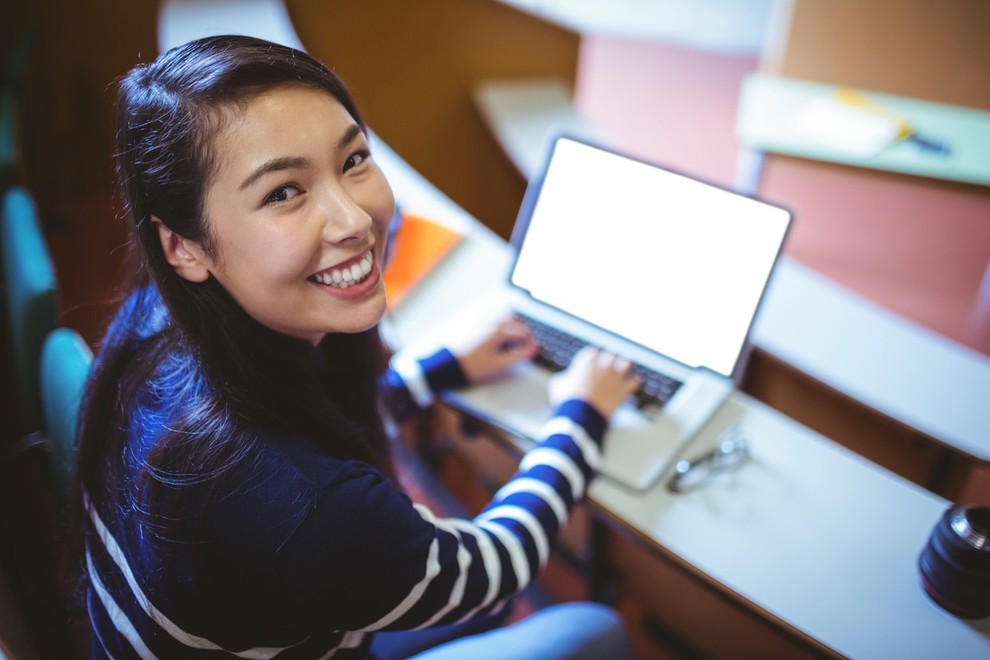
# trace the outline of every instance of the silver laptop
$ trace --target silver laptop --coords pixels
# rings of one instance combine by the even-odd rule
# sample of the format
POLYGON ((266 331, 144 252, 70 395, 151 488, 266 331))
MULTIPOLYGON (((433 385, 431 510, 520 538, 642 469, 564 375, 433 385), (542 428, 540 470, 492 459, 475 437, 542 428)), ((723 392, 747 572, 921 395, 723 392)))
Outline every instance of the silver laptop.
MULTIPOLYGON (((556 333, 577 339, 564 340, 565 352, 587 342, 627 357, 647 372, 662 373, 661 383, 617 410, 605 439, 602 474, 634 489, 647 488, 668 469, 687 441, 700 429, 733 390, 747 343, 748 333, 790 224, 789 211, 597 146, 570 135, 551 138, 540 172, 530 181, 511 240, 517 254, 504 290, 485 306, 502 306, 529 319, 541 343, 556 343, 556 333)), ((525 438, 536 438, 550 411, 545 384, 555 368, 553 355, 521 367, 508 377, 452 394, 453 402, 489 423, 525 438)))

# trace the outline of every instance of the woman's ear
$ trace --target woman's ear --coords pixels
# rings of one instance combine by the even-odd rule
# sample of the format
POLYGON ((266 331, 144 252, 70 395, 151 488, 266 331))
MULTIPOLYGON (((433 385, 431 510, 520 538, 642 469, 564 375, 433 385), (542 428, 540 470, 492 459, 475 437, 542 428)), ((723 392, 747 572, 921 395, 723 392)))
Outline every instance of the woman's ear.
POLYGON ((199 244, 176 234, 158 218, 152 215, 151 220, 157 228, 165 258, 180 277, 192 282, 202 282, 209 278, 209 260, 199 244))

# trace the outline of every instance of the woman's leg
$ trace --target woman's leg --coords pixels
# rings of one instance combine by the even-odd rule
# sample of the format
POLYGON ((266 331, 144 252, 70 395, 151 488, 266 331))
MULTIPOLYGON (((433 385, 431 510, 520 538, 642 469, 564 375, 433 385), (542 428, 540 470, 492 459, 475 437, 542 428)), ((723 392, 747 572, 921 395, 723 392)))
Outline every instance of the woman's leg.
POLYGON ((629 639, 618 615, 608 607, 593 603, 566 603, 545 608, 510 626, 446 643, 415 656, 415 660, 454 660, 491 658, 521 660, 619 660, 630 657, 629 639))
POLYGON ((460 624, 417 630, 376 633, 370 648, 371 655, 377 660, 402 660, 421 652, 444 644, 462 637, 480 634, 501 627, 514 609, 511 602, 498 611, 460 624))

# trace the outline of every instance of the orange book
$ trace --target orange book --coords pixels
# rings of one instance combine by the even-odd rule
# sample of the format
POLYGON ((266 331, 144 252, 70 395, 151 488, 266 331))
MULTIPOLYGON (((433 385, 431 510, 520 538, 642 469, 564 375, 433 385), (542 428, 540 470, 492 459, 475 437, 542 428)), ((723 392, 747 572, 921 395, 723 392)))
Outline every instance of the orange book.
POLYGON ((402 221, 395 238, 396 244, 391 247, 392 251, 391 259, 384 272, 384 281, 389 309, 393 309, 405 296, 461 239, 461 234, 427 219, 418 216, 402 213, 402 221))

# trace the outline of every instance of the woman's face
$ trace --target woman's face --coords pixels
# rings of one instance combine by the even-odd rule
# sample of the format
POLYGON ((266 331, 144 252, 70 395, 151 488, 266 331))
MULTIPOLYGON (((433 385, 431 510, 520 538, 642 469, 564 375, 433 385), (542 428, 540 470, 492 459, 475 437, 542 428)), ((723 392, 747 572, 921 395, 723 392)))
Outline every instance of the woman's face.
POLYGON ((328 332, 354 333, 373 327, 383 316, 386 302, 381 270, 388 227, 394 211, 394 197, 380 169, 371 158, 366 137, 344 107, 326 91, 302 86, 286 86, 263 93, 235 110, 214 143, 217 170, 205 194, 205 216, 216 247, 214 258, 205 257, 209 271, 253 318, 275 331, 316 343, 328 332))

